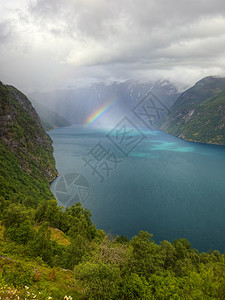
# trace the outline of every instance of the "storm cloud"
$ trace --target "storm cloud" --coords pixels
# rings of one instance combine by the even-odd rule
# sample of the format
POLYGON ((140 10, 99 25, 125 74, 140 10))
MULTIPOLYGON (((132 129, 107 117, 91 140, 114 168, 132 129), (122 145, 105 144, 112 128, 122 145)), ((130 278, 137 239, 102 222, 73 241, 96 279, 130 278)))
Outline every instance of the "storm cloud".
POLYGON ((191 85, 203 76, 212 75, 225 76, 225 2, 221 0, 210 1, 206 0, 191 1, 175 0, 119 0, 42 0, 32 1, 0 0, 0 61, 1 65, 0 74, 0 80, 11 83, 24 90, 40 90, 71 87, 94 81, 124 80, 129 79, 152 80, 167 79, 179 85, 191 85))

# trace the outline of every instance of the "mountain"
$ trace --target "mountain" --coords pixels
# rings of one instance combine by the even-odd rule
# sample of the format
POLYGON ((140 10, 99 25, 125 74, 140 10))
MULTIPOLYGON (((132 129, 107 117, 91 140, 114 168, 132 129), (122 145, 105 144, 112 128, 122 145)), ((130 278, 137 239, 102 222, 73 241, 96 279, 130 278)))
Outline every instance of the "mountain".
POLYGON ((204 143, 217 144, 221 144, 225 145, 225 78, 221 78, 210 76, 197 82, 194 86, 182 93, 170 109, 170 113, 168 114, 162 119, 160 129, 185 140, 204 143))
POLYGON ((116 112, 114 115, 124 115, 130 111, 149 91, 151 89, 154 94, 169 108, 172 105, 179 95, 178 90, 170 82, 166 81, 158 82, 154 83, 150 82, 139 82, 130 80, 123 82, 114 82, 110 84, 100 83, 91 84, 90 86, 77 88, 68 90, 59 90, 46 93, 34 93, 30 94, 30 98, 33 99, 38 103, 43 104, 53 111, 59 114, 71 123, 84 124, 85 122, 92 113, 106 105, 110 102, 114 102, 114 108, 116 112))
POLYGON ((52 140, 46 133, 42 127, 40 119, 28 98, 13 86, 5 85, 0 82, 0 125, 1 129, 0 134, 0 180, 1 184, 0 191, 0 195, 7 201, 24 203, 27 201, 33 202, 34 206, 40 199, 53 198, 49 188, 49 182, 53 180, 57 175, 53 153, 52 140))
POLYGON ((171 242, 164 240, 159 245, 154 242, 150 233, 141 231, 129 241, 125 236, 115 236, 96 229, 91 219, 91 213, 79 203, 65 209, 58 206, 50 191, 48 182, 53 179, 57 173, 52 152, 52 141, 45 132, 38 116, 27 97, 15 88, 0 83, 0 241, 0 299, 36 299, 40 300, 51 299, 179 299, 224 299, 225 292, 224 279, 224 263, 225 255, 217 251, 199 253, 196 249, 192 249, 190 243, 183 238, 171 242))
POLYGON ((45 130, 51 130, 55 128, 62 127, 66 127, 71 125, 71 123, 66 120, 66 119, 55 112, 52 111, 45 106, 35 101, 32 101, 32 103, 34 107, 40 118, 42 125, 45 130))

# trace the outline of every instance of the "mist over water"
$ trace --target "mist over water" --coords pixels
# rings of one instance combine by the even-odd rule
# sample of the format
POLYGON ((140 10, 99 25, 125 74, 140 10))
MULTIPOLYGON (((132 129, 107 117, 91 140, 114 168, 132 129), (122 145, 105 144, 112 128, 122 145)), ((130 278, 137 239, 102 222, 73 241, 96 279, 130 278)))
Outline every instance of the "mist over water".
POLYGON ((147 128, 143 128, 138 132, 132 132, 132 138, 139 137, 143 134, 144 138, 126 155, 110 140, 107 136, 111 129, 72 126, 65 128, 58 128, 48 133, 54 141, 55 158, 60 176, 52 183, 51 188, 60 205, 82 201, 84 207, 88 208, 93 214, 92 219, 98 228, 114 234, 125 235, 130 238, 141 230, 145 230, 152 233, 155 241, 159 242, 165 239, 171 241, 178 238, 187 238, 191 243, 193 247, 201 251, 206 251, 210 249, 217 249, 224 252, 225 248, 225 147, 212 145, 198 144, 184 141, 159 131, 151 131, 147 128), (87 157, 99 142, 113 154, 118 162, 107 174, 106 167, 103 180, 84 162, 83 157, 87 157), (76 183, 74 191, 75 197, 70 197, 70 203, 68 197, 69 186, 74 178, 76 183), (77 177, 79 173, 79 183, 77 177))

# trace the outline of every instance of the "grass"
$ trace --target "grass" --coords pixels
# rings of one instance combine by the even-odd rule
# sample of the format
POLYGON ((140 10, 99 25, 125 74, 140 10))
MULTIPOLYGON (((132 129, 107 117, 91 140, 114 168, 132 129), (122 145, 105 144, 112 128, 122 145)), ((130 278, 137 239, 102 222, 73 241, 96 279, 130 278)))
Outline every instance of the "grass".
MULTIPOLYGON (((74 277, 74 272, 70 270, 54 267, 52 268, 46 265, 43 261, 38 259, 34 260, 18 256, 8 252, 7 257, 0 257, 0 299, 53 299, 64 299, 65 295, 70 296, 74 299, 81 299, 80 292, 82 288, 78 284, 74 277)), ((0 253, 3 249, 3 243, 0 244, 0 253)), ((5 241, 5 243, 10 243, 9 241, 5 241)))
POLYGON ((51 240, 56 242, 60 245, 62 245, 66 246, 71 244, 70 242, 63 232, 58 229, 54 228, 52 228, 50 227, 49 229, 51 233, 51 240))
MULTIPOLYGON (((56 228, 49 227, 48 229, 49 229, 51 233, 51 238, 50 236, 51 241, 55 241, 56 242, 60 245, 67 246, 71 244, 69 240, 62 231, 56 228)), ((40 227, 41 226, 37 225, 34 228, 37 232, 40 227)))
POLYGON ((0 240, 4 240, 4 236, 5 228, 1 223, 0 221, 0 240))

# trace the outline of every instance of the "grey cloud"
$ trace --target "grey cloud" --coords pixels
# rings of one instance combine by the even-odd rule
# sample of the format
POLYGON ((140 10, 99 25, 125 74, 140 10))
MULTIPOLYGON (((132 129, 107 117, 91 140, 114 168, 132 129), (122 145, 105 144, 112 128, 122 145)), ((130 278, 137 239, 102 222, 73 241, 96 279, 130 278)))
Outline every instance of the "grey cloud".
POLYGON ((9 21, 5 21, 0 23, 0 45, 5 43, 9 41, 12 33, 12 27, 10 22, 9 21))
MULTIPOLYGON (((19 49, 18 57, 26 64, 29 60, 29 67, 25 68, 30 85, 37 85, 38 78, 43 73, 47 77, 51 78, 53 73, 63 73, 64 77, 60 83, 60 76, 55 76, 53 80, 46 81, 46 85, 51 86, 81 81, 109 79, 127 79, 135 76, 140 78, 151 77, 170 77, 179 81, 194 83, 200 77, 214 72, 223 75, 223 69, 225 65, 224 49, 225 43, 225 2, 221 0, 189 0, 137 0, 48 0, 32 0, 28 10, 26 5, 21 8, 22 12, 18 12, 15 26, 13 26, 15 47, 19 49), (22 46, 28 50, 26 54, 21 50, 22 46), (33 75, 31 69, 36 71, 33 75)), ((0 28, 0 39, 7 45, 10 32, 6 30, 7 26, 3 24, 0 28)), ((16 62, 15 51, 8 52, 7 57, 14 56, 15 67, 21 65, 16 62)), ((16 81, 22 82, 22 77, 16 81)))
POLYGON ((71 31, 78 30, 83 34, 106 37, 109 33, 113 34, 118 32, 118 30, 112 31, 117 27, 116 24, 121 22, 125 25, 130 26, 130 30, 137 28, 144 30, 149 29, 161 28, 166 26, 173 28, 173 26, 183 26, 199 19, 213 16, 224 15, 225 11, 225 2, 221 0, 217 0, 213 1, 209 0, 194 1, 174 0, 167 1, 163 0, 138 0, 121 0, 119 3, 112 0, 86 0, 82 1, 44 0, 39 0, 32 7, 32 12, 48 20, 53 19, 64 20, 66 25, 71 31), (106 30, 113 30, 110 32, 106 30))
MULTIPOLYGON (((222 1, 188 1, 178 0, 164 1, 160 0, 156 1, 151 1, 141 0, 137 2, 133 0, 129 1, 122 0, 119 5, 114 1, 110 0, 106 1, 101 0, 95 1, 69 1, 65 5, 65 1, 59 0, 39 0, 33 8, 33 12, 43 13, 45 24, 47 19, 54 20, 58 18, 59 27, 56 26, 53 32, 63 32, 80 41, 87 45, 91 41, 101 45, 101 49, 105 49, 108 62, 113 62, 116 58, 120 61, 127 58, 129 62, 130 57, 139 59, 147 54, 152 55, 152 53, 168 47, 186 39, 192 39, 194 35, 201 39, 211 35, 216 35, 215 30, 210 30, 210 26, 204 30, 205 25, 213 18, 224 18, 221 12, 225 12, 225 3, 222 1), (201 29, 199 23, 203 25, 201 29)), ((224 23, 218 28, 221 36, 224 23)))

